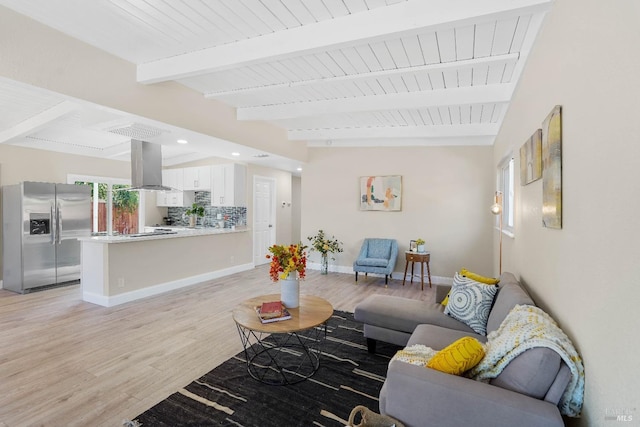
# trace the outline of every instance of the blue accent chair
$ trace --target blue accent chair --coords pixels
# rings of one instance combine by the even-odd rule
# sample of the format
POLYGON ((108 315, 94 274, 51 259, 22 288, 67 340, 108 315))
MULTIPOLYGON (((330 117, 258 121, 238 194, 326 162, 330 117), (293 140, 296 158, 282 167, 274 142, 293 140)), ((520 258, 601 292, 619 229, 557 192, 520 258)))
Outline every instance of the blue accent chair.
POLYGON ((355 281, 357 282, 359 272, 364 272, 365 276, 369 273, 385 274, 385 287, 388 283, 388 279, 394 270, 398 254, 398 246, 396 240, 392 239, 372 238, 365 238, 358 257, 354 263, 353 267, 355 274, 355 281))

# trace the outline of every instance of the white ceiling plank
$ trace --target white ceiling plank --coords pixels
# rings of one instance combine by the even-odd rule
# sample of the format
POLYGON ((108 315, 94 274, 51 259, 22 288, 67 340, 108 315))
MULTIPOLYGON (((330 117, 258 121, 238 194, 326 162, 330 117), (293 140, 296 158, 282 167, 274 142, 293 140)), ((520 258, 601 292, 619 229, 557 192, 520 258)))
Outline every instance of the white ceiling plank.
POLYGON ((482 102, 508 102, 513 89, 508 85, 494 85, 429 91, 380 95, 373 97, 349 98, 338 100, 308 102, 237 109, 237 120, 273 120, 327 114, 346 113, 358 111, 372 111, 407 108, 418 108, 432 106, 442 106, 464 104, 472 104, 482 102))
POLYGON ((496 25, 496 28, 494 36, 494 42, 492 48, 492 54, 495 55, 509 53, 511 48, 512 42, 514 38, 516 27, 517 27, 518 17, 514 17, 512 18, 499 20, 496 25))
POLYGON ((328 53, 341 69, 345 75, 357 74, 357 71, 342 51, 343 50, 335 50, 328 53))
POLYGON ((428 73, 431 84, 434 90, 438 90, 446 88, 445 87, 445 82, 443 73, 444 72, 448 70, 441 71, 443 72, 434 71, 428 73))
POLYGON ((313 129, 288 130, 288 138, 291 140, 326 140, 366 138, 448 138, 463 137, 486 136, 496 136, 499 129, 494 123, 489 125, 468 125, 452 126, 448 125, 434 126, 385 126, 362 128, 313 129))
POLYGON ((433 90, 433 88, 430 81, 428 73, 423 72, 419 72, 414 74, 420 90, 422 91, 433 90))
POLYGON ((465 125, 469 125, 471 122, 471 105, 461 105, 459 106, 460 114, 460 124, 465 125))
POLYGON ((364 0, 344 0, 345 5, 351 14, 355 13, 364 12, 368 10, 367 4, 366 4, 364 0))
POLYGON ((300 0, 280 0, 285 6, 296 18, 302 25, 306 25, 317 22, 317 20, 310 12, 300 0))
MULTIPOLYGON (((363 45, 355 47, 355 50, 359 58, 365 66, 361 66, 357 69, 361 70, 365 69, 369 72, 374 72, 382 70, 384 68, 376 53, 371 45, 363 45)), ((362 71, 359 72, 362 73, 362 71)))
POLYGON ((480 64, 472 68, 473 72, 472 85, 475 86, 482 85, 486 85, 488 76, 489 64, 480 64))
POLYGON ((492 64, 489 68, 487 79, 487 85, 500 84, 502 80, 504 73, 505 68, 504 64, 492 64))
POLYGON ((396 68, 406 68, 410 66, 410 62, 401 39, 392 39, 385 42, 386 45, 389 52, 390 53, 396 68))
POLYGON ((421 89, 416 78, 415 74, 409 74, 405 75, 401 75, 397 77, 399 77, 410 92, 417 92, 421 91, 421 89))
POLYGON ((473 124, 478 124, 481 122, 482 108, 482 104, 474 104, 476 105, 471 105, 471 114, 470 123, 473 124))
POLYGON ((333 17, 336 18, 344 16, 349 14, 349 10, 346 7, 342 0, 323 0, 323 2, 333 17))
POLYGON ((445 125, 451 125, 452 121, 450 111, 448 106, 442 106, 438 108, 442 122, 445 125))
MULTIPOLYGON (((279 1, 272 1, 268 2, 262 2, 270 11, 270 12, 280 20, 287 29, 295 28, 300 27, 300 23, 294 15, 279 1)), ((287 32, 284 29, 283 32, 287 32)))
POLYGON ((444 87, 448 89, 451 88, 455 88, 459 86, 458 83, 458 74, 456 70, 447 70, 442 72, 442 75, 444 79, 444 87))
POLYGON ((7 129, 0 132, 0 143, 4 143, 14 138, 18 138, 37 131, 42 128, 64 116, 72 112, 77 110, 79 106, 69 101, 64 101, 59 104, 25 120, 7 129))
POLYGON ((452 126, 453 125, 461 125, 461 119, 460 115, 461 113, 460 106, 450 106, 449 108, 449 112, 451 119, 452 126))
POLYGON ((238 28, 242 28, 246 35, 258 36, 262 34, 266 34, 274 31, 268 26, 240 1, 236 0, 225 0, 221 8, 215 8, 219 10, 226 6, 229 12, 228 16, 234 17, 232 23, 239 22, 238 28))
POLYGON ((458 86, 461 87, 471 86, 472 84, 472 77, 473 69, 471 68, 466 68, 464 69, 460 69, 457 71, 458 75, 458 86))
POLYGON ((442 62, 440 57, 440 53, 438 45, 437 37, 435 32, 427 34, 420 34, 418 37, 422 51, 423 56, 426 64, 437 64, 442 62))
POLYGON ((312 55, 308 55, 304 57, 307 62, 323 77, 321 78, 326 78, 335 77, 332 72, 328 69, 318 57, 316 53, 312 55))
POLYGON ((341 68, 332 58, 327 52, 323 52, 316 55, 316 56, 323 64, 330 71, 334 77, 339 76, 344 76, 345 74, 341 68))
POLYGON ((418 126, 418 124, 408 110, 399 110, 398 112, 402 117, 407 124, 407 126, 418 126))
POLYGON ((440 55, 440 57, 442 62, 452 62, 456 60, 455 29, 444 29, 446 30, 441 30, 436 33, 440 55))
POLYGON ((475 27, 472 25, 469 26, 459 27, 455 29, 456 51, 456 59, 459 60, 472 59, 474 56, 474 39, 475 27))
POLYGON ((283 30, 287 28, 260 0, 240 0, 245 6, 249 10, 269 28, 271 32, 279 31, 283 30))
POLYGON ((328 20, 333 18, 323 2, 319 1, 306 1, 305 4, 309 11, 315 18, 317 21, 321 21, 328 20))
POLYGON ((386 94, 390 94, 397 93, 397 92, 391 81, 388 77, 382 77, 384 78, 380 78, 376 79, 378 84, 382 89, 385 95, 386 94))
POLYGON ((377 43, 370 43, 369 45, 380 65, 384 70, 396 70, 396 63, 394 62, 388 47, 384 41, 377 43))
POLYGON ((372 42, 393 36, 401 37, 426 31, 430 28, 438 29, 451 24, 470 22, 475 18, 489 19, 494 16, 511 16, 519 14, 547 10, 552 0, 489 0, 481 2, 465 2, 466 7, 458 7, 458 2, 442 0, 433 0, 428 2, 416 1, 401 2, 394 5, 354 14, 248 39, 170 57, 137 65, 137 80, 141 83, 152 83, 191 76, 259 62, 327 50, 331 48, 339 48, 367 40, 372 42))
POLYGON ((358 51, 355 47, 342 48, 341 51, 350 63, 354 68, 358 74, 365 74, 371 71, 370 70, 358 51))
POLYGON ((484 124, 489 123, 491 122, 491 118, 496 104, 482 104, 480 122, 484 124))
POLYGON ((510 50, 510 53, 519 52, 521 48, 528 31, 529 24, 533 16, 529 15, 519 17, 515 33, 510 50))
POLYGON ((474 51, 474 58, 481 58, 490 56, 493 44, 496 21, 484 23, 476 24, 475 28, 474 51))
POLYGON ((409 37, 405 37, 401 39, 411 67, 413 67, 425 65, 425 61, 418 36, 413 36, 409 37))
POLYGON ((509 83, 512 81, 512 77, 516 66, 515 62, 511 64, 505 64, 505 66, 502 78, 501 83, 509 83))
POLYGON ((394 87, 396 92, 400 93, 403 92, 409 92, 408 86, 406 84, 402 78, 398 75, 394 75, 389 77, 390 80, 394 87))

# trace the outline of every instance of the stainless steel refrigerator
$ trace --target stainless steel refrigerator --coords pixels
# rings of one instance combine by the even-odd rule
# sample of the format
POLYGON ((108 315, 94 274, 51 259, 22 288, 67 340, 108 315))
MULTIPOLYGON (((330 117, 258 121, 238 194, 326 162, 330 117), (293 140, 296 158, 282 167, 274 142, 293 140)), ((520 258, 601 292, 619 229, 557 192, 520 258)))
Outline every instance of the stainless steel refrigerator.
POLYGON ((24 182, 19 184, 2 187, 3 263, 3 289, 24 293, 43 287, 77 281, 80 277, 80 243, 76 238, 91 235, 91 188, 87 186, 34 182, 24 182))

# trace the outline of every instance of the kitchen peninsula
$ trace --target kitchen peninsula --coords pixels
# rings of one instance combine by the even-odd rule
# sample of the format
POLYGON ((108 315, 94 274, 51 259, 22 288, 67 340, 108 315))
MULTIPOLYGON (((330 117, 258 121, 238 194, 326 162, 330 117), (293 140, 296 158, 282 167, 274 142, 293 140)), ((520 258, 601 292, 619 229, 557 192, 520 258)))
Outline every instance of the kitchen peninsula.
POLYGON ((199 228, 179 231, 171 234, 148 233, 134 237, 126 235, 112 236, 97 236, 81 238, 81 283, 84 301, 108 307, 147 297, 253 268, 251 237, 248 229, 243 227, 234 229, 199 228))

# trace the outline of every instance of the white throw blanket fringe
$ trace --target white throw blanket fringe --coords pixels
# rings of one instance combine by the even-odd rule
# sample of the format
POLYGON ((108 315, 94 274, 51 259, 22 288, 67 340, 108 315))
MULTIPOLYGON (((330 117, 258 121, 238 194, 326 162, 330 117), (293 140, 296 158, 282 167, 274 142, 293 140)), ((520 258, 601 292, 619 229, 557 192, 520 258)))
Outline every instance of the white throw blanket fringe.
POLYGON ((487 381, 497 377, 508 364, 512 360, 520 354, 529 349, 536 347, 547 347, 557 352, 571 371, 571 379, 559 403, 559 408, 562 414, 573 417, 579 417, 583 403, 585 374, 582 361, 570 340, 551 317, 538 307, 526 305, 516 305, 506 317, 498 329, 490 333, 487 337, 486 352, 485 356, 479 364, 468 372, 467 376, 480 381, 487 381))

